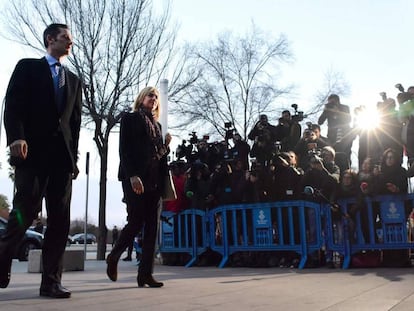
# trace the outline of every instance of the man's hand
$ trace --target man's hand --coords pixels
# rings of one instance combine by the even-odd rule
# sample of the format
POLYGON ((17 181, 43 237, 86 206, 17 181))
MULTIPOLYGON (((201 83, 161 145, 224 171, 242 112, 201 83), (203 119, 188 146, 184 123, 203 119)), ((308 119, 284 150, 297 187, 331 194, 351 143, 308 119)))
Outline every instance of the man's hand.
POLYGON ((278 156, 279 159, 282 165, 282 166, 287 167, 291 166, 290 165, 288 161, 280 156, 278 156))
POLYGON ((313 156, 310 161, 310 165, 312 169, 321 170, 321 171, 325 169, 322 159, 317 156, 313 156))
POLYGON ((132 176, 134 177, 130 177, 130 180, 131 186, 134 192, 139 195, 144 193, 144 186, 141 179, 137 176, 132 176))
POLYGON ((77 166, 75 164, 75 168, 73 173, 72 174, 72 178, 74 181, 77 177, 79 173, 79 170, 77 166))
POLYGON ((11 156, 16 157, 23 159, 25 159, 27 158, 28 148, 27 141, 19 139, 21 140, 17 140, 10 144, 10 152, 11 156))

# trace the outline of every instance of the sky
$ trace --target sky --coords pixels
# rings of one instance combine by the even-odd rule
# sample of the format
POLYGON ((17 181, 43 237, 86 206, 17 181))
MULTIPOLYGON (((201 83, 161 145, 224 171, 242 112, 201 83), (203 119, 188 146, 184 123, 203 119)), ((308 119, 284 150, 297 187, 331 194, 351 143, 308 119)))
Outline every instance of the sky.
MULTIPOLYGON (((386 92, 389 97, 395 98, 398 92, 394 85, 398 82, 407 87, 414 84, 413 70, 414 40, 412 40, 414 25, 412 14, 414 10, 414 1, 406 0, 350 0, 346 1, 326 0, 248 0, 172 0, 172 20, 180 25, 178 43, 212 40, 222 31, 231 31, 237 34, 244 34, 251 26, 252 22, 263 31, 278 37, 282 32, 287 38, 295 59, 290 63, 282 66, 279 81, 295 85, 295 91, 283 104, 297 103, 304 111, 314 99, 316 91, 323 89, 325 73, 331 70, 341 73, 350 87, 350 96, 341 98, 341 102, 353 108, 362 105, 373 108, 380 99, 379 92, 386 92)), ((99 175, 99 158, 90 132, 83 130, 81 134, 79 167, 81 172, 73 186, 72 205, 72 219, 83 219, 87 205, 89 222, 98 223, 99 175), (91 153, 91 166, 88 187, 88 203, 86 197, 87 180, 85 173, 85 165, 86 151, 91 153)), ((121 187, 116 177, 119 160, 118 153, 117 132, 110 137, 110 145, 106 221, 108 228, 125 225, 126 216, 125 205, 121 203, 122 193, 121 187)), ((8 82, 15 65, 20 58, 37 56, 33 51, 0 38, 0 97, 4 97, 8 82)), ((2 127, 0 141, 0 161, 2 165, 0 172, 0 192, 12 200, 12 183, 7 177, 6 143, 2 127)), ((165 4, 163 0, 154 0, 155 6, 161 9, 165 4)), ((173 144, 180 144, 180 138, 174 138, 173 144)), ((0 8, 9 1, 0 0, 0 8)))

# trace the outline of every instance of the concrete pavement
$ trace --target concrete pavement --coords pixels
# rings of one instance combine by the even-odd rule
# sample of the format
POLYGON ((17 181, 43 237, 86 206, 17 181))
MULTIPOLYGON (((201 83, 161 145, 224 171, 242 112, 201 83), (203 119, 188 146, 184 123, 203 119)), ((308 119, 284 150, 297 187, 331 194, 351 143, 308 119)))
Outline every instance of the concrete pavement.
POLYGON ((72 299, 54 299, 39 297, 40 273, 27 273, 27 262, 13 262, 11 283, 7 289, 0 289, 0 311, 49 310, 103 311, 108 310, 166 310, 170 311, 203 310, 321 310, 372 310, 379 311, 384 310, 403 311, 414 310, 414 268, 351 269, 347 270, 322 268, 301 270, 284 268, 247 268, 185 267, 156 265, 154 275, 156 279, 165 283, 164 288, 137 288, 136 277, 137 267, 135 263, 120 261, 118 282, 111 282, 106 275, 106 265, 104 261, 86 260, 85 271, 73 272, 64 272, 62 284, 72 291, 72 299))

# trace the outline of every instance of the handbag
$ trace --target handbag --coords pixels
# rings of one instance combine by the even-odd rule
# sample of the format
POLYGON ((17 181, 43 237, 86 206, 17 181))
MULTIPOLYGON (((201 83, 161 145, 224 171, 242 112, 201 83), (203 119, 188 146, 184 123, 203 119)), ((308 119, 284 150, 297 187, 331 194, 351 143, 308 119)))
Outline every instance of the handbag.
POLYGON ((168 174, 165 177, 164 190, 162 194, 162 197, 163 201, 173 201, 177 199, 177 196, 173 180, 172 175, 170 170, 168 170, 168 174))

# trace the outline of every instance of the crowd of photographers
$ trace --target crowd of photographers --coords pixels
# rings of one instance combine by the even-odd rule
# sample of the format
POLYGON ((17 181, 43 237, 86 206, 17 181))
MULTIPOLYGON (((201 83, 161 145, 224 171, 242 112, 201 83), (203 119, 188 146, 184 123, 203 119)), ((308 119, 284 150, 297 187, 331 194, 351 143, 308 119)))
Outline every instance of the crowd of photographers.
MULTIPOLYGON (((184 141, 176 150, 177 160, 170 163, 177 192, 177 200, 165 203, 165 209, 176 212, 189 208, 208 210, 222 204, 270 202, 283 200, 304 199, 326 200, 333 202, 342 197, 360 197, 366 195, 408 193, 408 178, 414 176, 412 163, 414 159, 414 87, 410 87, 405 93, 402 89, 398 96, 399 110, 396 109, 396 102, 382 94, 382 101, 378 103, 379 126, 374 129, 364 129, 358 126, 351 127, 351 116, 349 107, 340 103, 340 97, 334 94, 330 95, 320 116, 317 124, 307 123, 303 133, 300 123, 304 118, 303 112, 297 111, 297 105, 291 105, 296 110, 292 116, 289 110, 283 111, 276 124, 272 124, 267 115, 261 115, 247 137, 252 143, 252 147, 233 129, 231 123, 226 124, 226 135, 222 142, 209 143, 207 136, 199 139, 193 131, 189 144, 184 141), (355 137, 359 137, 358 165, 359 173, 351 169, 351 148, 355 137), (306 186, 316 190, 321 196, 309 198, 309 193, 304 192, 306 186), (403 151, 408 158, 408 171, 402 167, 403 151), (320 126, 327 122, 327 137, 322 137, 320 126)), ((365 109, 362 105, 355 110, 356 118, 365 109)), ((353 218, 360 207, 356 207, 354 211, 350 211, 349 217, 353 218)), ((362 226, 368 226, 367 219, 362 219, 362 226)), ((312 239, 312 227, 308 234, 312 239)))

